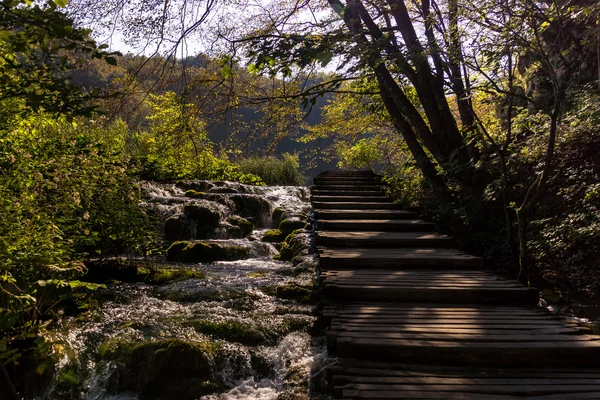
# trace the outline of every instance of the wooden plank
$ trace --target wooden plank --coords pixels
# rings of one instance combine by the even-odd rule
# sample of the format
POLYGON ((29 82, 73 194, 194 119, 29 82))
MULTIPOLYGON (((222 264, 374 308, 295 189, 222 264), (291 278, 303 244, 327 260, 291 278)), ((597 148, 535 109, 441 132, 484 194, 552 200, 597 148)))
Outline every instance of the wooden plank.
MULTIPOLYGON (((411 211, 401 210, 376 209, 368 210, 361 209, 349 210, 329 210, 315 209, 314 211, 317 219, 329 220, 342 219, 353 219, 351 220, 360 219, 415 219, 417 214, 411 211)), ((355 233, 367 234, 367 232, 355 232, 355 233)))
MULTIPOLYGON (((397 399, 436 399, 459 400, 508 400, 523 399, 524 397, 520 396, 516 397, 511 395, 495 395, 475 393, 455 392, 450 393, 446 392, 439 392, 435 393, 418 391, 404 391, 400 392, 396 391, 363 391, 346 389, 336 393, 337 397, 350 400, 367 399, 384 399, 388 400, 397 399)), ((600 399, 600 392, 594 392, 590 393, 562 393, 558 395, 528 397, 541 400, 562 399, 568 400, 575 399, 600 399)))
POLYGON ((397 288, 382 286, 373 286, 363 287, 359 285, 355 286, 325 285, 324 292, 328 298, 337 300, 394 301, 403 302, 407 301, 424 303, 431 301, 443 303, 486 304, 521 305, 537 305, 539 300, 537 291, 524 288, 503 288, 499 289, 489 288, 473 288, 468 290, 452 288, 397 288))
POLYGON ((362 190, 358 189, 350 190, 336 190, 329 189, 325 190, 311 190, 311 196, 325 196, 329 197, 334 196, 341 196, 346 197, 350 196, 359 197, 384 197, 385 195, 383 191, 379 190, 362 190))
POLYGON ((339 219, 327 220, 321 219, 317 221, 317 230, 324 230, 359 231, 374 231, 425 232, 435 229, 435 225, 429 222, 416 219, 364 219, 360 220, 356 219, 339 219))
POLYGON ((325 196, 316 195, 311 196, 312 202, 319 202, 323 203, 330 202, 335 203, 339 202, 354 203, 360 202, 379 203, 390 203, 394 202, 389 198, 384 196, 336 196, 325 196))
POLYGON ((396 332, 382 332, 372 331, 366 332, 344 331, 331 330, 327 334, 339 338, 368 338, 375 339, 422 340, 434 342, 439 341, 468 342, 480 342, 484 343, 493 342, 517 342, 521 343, 540 342, 586 342, 599 340, 589 335, 571 335, 549 334, 541 333, 536 331, 534 335, 530 334, 518 333, 514 331, 500 335, 483 332, 475 333, 429 333, 403 332, 400 327, 396 332))
POLYGON ((352 269, 369 268, 385 269, 390 268, 404 269, 417 268, 450 268, 454 269, 467 268, 481 268, 484 261, 480 258, 456 251, 442 248, 412 248, 382 249, 361 248, 341 249, 327 249, 320 254, 321 269, 325 270, 336 268, 352 269))
POLYGON ((596 341, 580 342, 529 342, 526 347, 519 343, 508 343, 494 342, 488 343, 466 342, 456 342, 385 339, 353 338, 339 337, 337 341, 337 350, 339 357, 356 357, 367 360, 412 362, 429 364, 434 363, 445 365, 495 366, 530 367, 600 367, 600 343, 596 341))
MULTIPOLYGON (((383 248, 388 247, 448 247, 453 245, 455 241, 451 237, 430 232, 401 232, 367 231, 318 231, 316 241, 318 246, 341 247, 383 248)), ((327 218, 334 218, 336 214, 327 214, 327 218)), ((352 216, 347 214, 343 214, 339 217, 347 218, 352 216)), ((387 215, 383 214, 376 214, 383 219, 387 215)), ((357 219, 361 214, 355 214, 357 219)))
POLYGON ((366 202, 324 202, 313 199, 312 203, 314 208, 319 209, 403 209, 402 205, 397 203, 366 202))

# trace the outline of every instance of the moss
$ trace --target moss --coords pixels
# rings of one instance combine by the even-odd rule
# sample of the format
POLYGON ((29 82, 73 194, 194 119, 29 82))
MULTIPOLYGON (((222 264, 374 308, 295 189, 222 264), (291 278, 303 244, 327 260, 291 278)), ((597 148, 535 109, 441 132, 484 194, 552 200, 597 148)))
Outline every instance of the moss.
POLYGON ((238 321, 217 322, 204 320, 193 321, 194 328, 199 332, 212 336, 219 339, 223 339, 230 342, 237 342, 249 346, 253 346, 269 344, 274 344, 273 339, 260 330, 238 321))
POLYGON ((189 279, 202 279, 206 277, 204 272, 192 269, 178 268, 158 268, 154 270, 140 270, 140 275, 143 276, 143 280, 147 283, 161 285, 177 282, 189 279))
POLYGON ((246 274, 247 277, 254 278, 263 278, 267 276, 268 276, 268 272, 264 271, 259 271, 255 272, 251 272, 246 274))
POLYGON ((276 286, 276 297, 286 299, 293 300, 300 303, 307 303, 311 301, 313 291, 309 288, 293 284, 285 284, 287 285, 276 286))
POLYGON ((262 241, 267 242, 280 242, 284 241, 287 235, 282 232, 278 229, 273 229, 268 231, 262 236, 262 241))
POLYGON ((280 260, 285 261, 289 261, 301 254, 306 247, 305 242, 296 236, 300 232, 294 231, 286 237, 280 249, 280 260))
POLYGON ((218 389, 212 368, 212 363, 221 347, 217 342, 189 342, 178 339, 169 339, 152 342, 146 342, 130 347, 118 357, 124 363, 124 367, 118 371, 118 377, 119 391, 133 391, 139 393, 141 398, 162 398, 195 399, 218 389))
POLYGON ((184 213, 188 219, 192 220, 196 223, 198 227, 211 228, 215 228, 219 225, 221 217, 219 212, 208 207, 197 204, 185 204, 184 207, 184 213))
POLYGON ((279 230, 285 234, 288 235, 292 233, 293 231, 297 230, 302 229, 306 226, 306 222, 298 219, 285 219, 280 222, 279 226, 279 230))
POLYGON ((79 398, 81 393, 84 389, 83 383, 86 379, 81 374, 77 367, 70 365, 60 370, 56 378, 52 395, 59 398, 79 398))
POLYGON ((182 215, 178 215, 176 216, 170 217, 165 221, 164 226, 164 230, 165 240, 170 241, 187 239, 192 237, 192 228, 189 223, 187 219, 182 215))
POLYGON ((273 210, 271 218, 272 218, 272 226, 275 228, 279 227, 280 222, 284 219, 286 215, 284 210, 278 207, 273 210))
POLYGON ((217 243, 207 242, 196 242, 180 241, 172 244, 167 250, 167 258, 169 261, 182 262, 211 262, 221 260, 237 260, 246 258, 250 255, 247 248, 241 246, 225 245, 217 243))
POLYGON ((240 228, 242 232, 243 237, 249 236, 255 228, 255 225, 246 219, 245 218, 237 217, 230 217, 227 221, 231 224, 240 228))
POLYGON ((205 193, 203 192, 199 192, 195 190, 187 190, 184 195, 189 198, 201 199, 205 197, 205 193))

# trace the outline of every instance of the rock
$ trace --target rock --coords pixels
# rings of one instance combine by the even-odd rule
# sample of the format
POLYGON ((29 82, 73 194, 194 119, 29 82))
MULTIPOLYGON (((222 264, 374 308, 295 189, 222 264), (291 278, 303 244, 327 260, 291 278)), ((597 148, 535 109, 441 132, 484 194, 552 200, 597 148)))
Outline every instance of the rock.
POLYGON ((225 227, 226 235, 227 233, 227 238, 238 239, 243 237, 243 233, 241 228, 239 226, 233 225, 228 225, 225 227))
POLYGON ((296 301, 300 303, 306 303, 310 302, 313 293, 311 288, 306 287, 293 284, 285 284, 287 285, 276 286, 276 296, 279 298, 288 299, 296 301))
POLYGON ((271 215, 271 206, 270 202, 260 195, 246 194, 231 194, 230 199, 235 203, 236 209, 241 216, 245 218, 253 218, 256 222, 256 226, 262 228, 268 227, 270 225, 271 215))
POLYGON ((181 214, 170 217, 165 221, 164 230, 165 240, 170 241, 189 239, 193 237, 193 232, 194 230, 189 221, 181 214))
POLYGON ((215 188, 212 188, 211 192, 216 193, 251 193, 251 190, 247 186, 237 182, 221 181, 214 181, 215 188))
POLYGON ((249 346, 263 345, 267 344, 271 345, 275 344, 267 334, 249 324, 238 321, 218 321, 199 320, 191 322, 196 331, 209 335, 215 338, 226 340, 230 342, 237 342, 249 346))
POLYGON ((289 261, 300 255, 307 249, 306 242, 306 235, 301 232, 303 231, 295 231, 288 235, 282 244, 280 251, 279 259, 283 261, 289 261))
POLYGON ((117 280, 123 282, 135 282, 137 279, 137 265, 123 258, 117 257, 103 259, 87 260, 84 264, 87 269, 87 273, 85 275, 85 281, 89 282, 102 283, 112 280, 117 280))
POLYGON ((212 234, 213 234, 220 224, 221 216, 220 212, 202 204, 186 204, 184 207, 184 215, 192 222, 196 224, 196 231, 195 238, 207 238, 212 234))
POLYGON ((285 212, 282 208, 278 207, 273 210, 271 218, 272 218, 272 227, 274 228, 278 228, 281 221, 281 220, 285 218, 285 212))
POLYGON ((213 193, 223 193, 228 194, 239 193, 235 188, 229 187, 216 187, 214 188, 213 188, 208 192, 213 193))
POLYGON ((175 186, 185 191, 193 190, 199 192, 205 192, 209 190, 215 186, 212 182, 204 180, 185 180, 176 182, 175 186))
POLYGON ((285 234, 288 235, 292 233, 294 231, 299 229, 303 229, 306 225, 306 221, 304 221, 296 217, 294 218, 284 219, 280 222, 279 226, 279 230, 285 234))
POLYGON ((240 228, 242 233, 242 237, 246 237, 250 235, 254 229, 255 227, 254 223, 251 222, 244 218, 238 217, 231 217, 226 221, 231 224, 240 228))
POLYGON ((122 361, 123 365, 116 373, 117 377, 112 377, 117 383, 117 393, 128 391, 139 393, 141 399, 196 399, 203 395, 213 392, 219 388, 212 369, 213 361, 220 346, 217 342, 205 342, 185 341, 178 339, 168 339, 159 341, 145 342, 125 349, 121 347, 118 352, 110 355, 122 361))
POLYGON ((201 199, 205 197, 205 192, 200 192, 193 190, 187 190, 184 195, 185 197, 192 198, 201 199))
POLYGON ((198 242, 180 241, 172 244, 167 250, 167 258, 169 261, 193 263, 196 262, 210 262, 222 260, 225 261, 230 261, 248 258, 250 254, 248 249, 244 247, 230 244, 209 242, 198 242))
POLYGON ((204 199, 220 204, 226 207, 231 210, 234 210, 236 207, 235 203, 231 200, 227 194, 217 193, 206 193, 204 199))
POLYGON ((267 242, 283 242, 285 239, 287 235, 282 232, 278 229, 273 229, 268 231, 262 236, 262 241, 267 242))

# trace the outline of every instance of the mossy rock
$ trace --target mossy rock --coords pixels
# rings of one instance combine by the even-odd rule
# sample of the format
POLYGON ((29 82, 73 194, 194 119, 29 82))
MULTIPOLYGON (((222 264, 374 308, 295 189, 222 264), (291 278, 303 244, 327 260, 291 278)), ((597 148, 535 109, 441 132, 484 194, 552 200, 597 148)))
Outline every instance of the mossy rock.
POLYGON ((175 186, 185 191, 193 190, 199 192, 205 192, 209 190, 215 186, 212 182, 204 180, 186 180, 182 181, 176 181, 175 186))
POLYGON ((170 261, 191 263, 196 262, 230 261, 249 258, 249 250, 243 246, 239 246, 209 242, 198 242, 180 241, 172 244, 167 250, 167 259, 170 261))
POLYGON ((293 218, 289 218, 291 219, 285 219, 280 222, 279 226, 279 230, 285 234, 288 235, 292 233, 293 231, 297 230, 302 229, 306 226, 306 222, 299 219, 293 218))
POLYGON ((187 190, 184 195, 185 197, 197 199, 203 199, 205 196, 205 192, 199 192, 195 190, 187 190))
POLYGON ((268 227, 271 217, 271 203, 261 196, 252 194, 233 194, 229 197, 235 204, 236 208, 241 216, 248 219, 252 218, 256 223, 256 227, 268 227))
POLYGON ((290 261, 302 253, 306 248, 305 242, 300 238, 295 235, 300 232, 295 231, 288 235, 282 244, 280 249, 279 260, 286 261, 290 261))
POLYGON ((244 218, 238 217, 231 217, 226 221, 235 226, 237 226, 241 229, 243 237, 247 237, 248 236, 252 233, 255 228, 255 225, 251 222, 244 218))
POLYGON ((165 240, 170 241, 189 239, 192 237, 192 230, 189 221, 182 215, 175 215, 177 216, 170 217, 165 221, 164 230, 165 240))
POLYGON ((237 321, 233 321, 219 322, 203 320, 193 321, 192 324, 197 331, 211 336, 215 338, 222 339, 231 342, 237 342, 249 346, 253 346, 270 344, 274 344, 272 339, 268 337, 265 333, 248 324, 237 321))
POLYGON ((293 284, 285 284, 287 285, 276 286, 276 297, 280 298, 285 299, 293 300, 300 303, 306 303, 310 302, 313 293, 312 289, 306 287, 293 284))
POLYGON ((57 375, 52 390, 52 398, 70 398, 74 399, 80 397, 80 393, 84 391, 84 383, 87 377, 82 375, 82 373, 78 367, 73 365, 68 365, 60 370, 57 375))
POLYGON ((87 267, 87 272, 82 280, 89 282, 102 283, 112 280, 117 280, 123 282, 135 282, 137 279, 137 265, 134 264, 123 258, 117 257, 111 258, 88 260, 84 262, 86 269, 87 267))
POLYGON ((208 207, 203 205, 197 204, 186 204, 184 207, 184 215, 190 220, 196 223, 198 228, 210 228, 214 229, 220 225, 221 216, 219 212, 208 207))
POLYGON ((221 346, 215 342, 189 342, 178 339, 170 339, 158 341, 147 342, 125 348, 121 347, 121 352, 112 354, 124 365, 117 372, 116 380, 118 388, 117 392, 131 391, 140 394, 141 399, 196 399, 203 395, 213 392, 219 388, 212 369, 213 361, 221 346))
POLYGON ((282 208, 278 207, 273 210, 273 212, 271 216, 272 220, 272 227, 274 228, 278 228, 280 223, 285 217, 286 213, 285 212, 282 208))
POLYGON ((244 236, 242 230, 239 226, 231 225, 229 225, 225 227, 227 235, 227 238, 238 239, 243 238, 244 236))
POLYGON ((178 282, 189 279, 204 279, 207 275, 202 271, 186 268, 158 268, 154 270, 144 270, 140 271, 140 275, 143 276, 144 282, 156 285, 163 285, 178 282))
POLYGON ((284 241, 287 235, 282 232, 278 229, 273 229, 268 231, 262 236, 262 241, 267 242, 276 242, 278 243, 284 241))

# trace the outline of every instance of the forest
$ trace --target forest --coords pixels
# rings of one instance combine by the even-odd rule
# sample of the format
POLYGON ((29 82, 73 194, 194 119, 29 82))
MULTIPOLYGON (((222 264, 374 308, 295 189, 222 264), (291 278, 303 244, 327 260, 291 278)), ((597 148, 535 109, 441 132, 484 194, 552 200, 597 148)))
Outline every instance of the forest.
MULTIPOLYGON (((34 382, 30 398, 93 398, 75 369, 63 368, 61 351, 49 332, 68 316, 75 318, 101 306, 111 282, 92 278, 91 261, 116 258, 164 260, 168 248, 157 226, 157 216, 147 208, 147 183, 173 185, 205 194, 190 181, 236 182, 266 194, 271 186, 303 186, 324 169, 373 170, 382 176, 388 194, 456 238, 461 249, 483 257, 499 272, 540 289, 547 303, 585 311, 590 320, 600 318, 595 308, 600 295, 600 6, 595 0, 283 0, 240 2, 233 0, 117 1, 61 0, 0 0, 0 359, 2 374, 21 393, 27 381, 34 382), (45 390, 54 374, 60 385, 45 390)), ((143 277, 147 282, 166 272, 151 268, 143 277)), ((220 388, 202 386, 202 393, 217 393, 220 388)))

